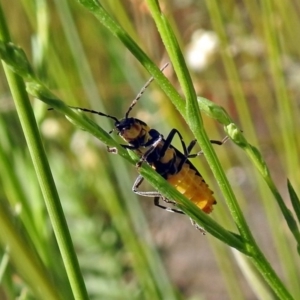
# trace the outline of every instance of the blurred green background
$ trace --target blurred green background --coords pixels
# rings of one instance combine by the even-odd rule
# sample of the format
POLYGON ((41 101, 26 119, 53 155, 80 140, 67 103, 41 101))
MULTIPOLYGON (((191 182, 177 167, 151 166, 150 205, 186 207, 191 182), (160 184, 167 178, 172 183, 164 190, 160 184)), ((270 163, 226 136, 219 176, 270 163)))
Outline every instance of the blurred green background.
MULTIPOLYGON (((130 191, 138 171, 120 157, 108 154, 105 146, 89 134, 75 127, 56 111, 47 111, 47 106, 32 98, 33 108, 69 227, 90 299, 276 299, 272 293, 248 263, 247 259, 208 235, 204 236, 192 227, 187 216, 172 214, 154 207, 151 199, 138 197, 130 191)), ((289 206, 286 182, 288 177, 299 194, 299 124, 300 64, 300 39, 299 2, 267 0, 259 1, 185 1, 159 1, 176 34, 185 57, 198 95, 209 99, 224 107, 243 131, 249 142, 259 148, 270 169, 274 181, 289 206)), ((150 76, 122 44, 87 11, 76 1, 32 1, 1 1, 13 42, 24 49, 41 80, 68 105, 90 108, 121 118, 134 98, 150 76)), ((71 299, 71 292, 33 167, 5 77, 1 70, 0 77, 0 144, 1 148, 0 185, 0 201, 7 205, 14 216, 21 235, 29 240, 47 268, 53 281, 65 299, 71 299), (29 219, 22 217, 25 210, 29 219)), ((254 235, 274 269, 296 299, 300 297, 299 262, 295 244, 273 197, 244 153, 230 141, 223 146, 215 148, 254 235)), ((169 60, 145 1, 139 0, 101 1, 104 6, 159 67, 169 60)), ((178 128, 187 142, 194 139, 185 122, 153 81, 131 114, 142 120, 166 136, 172 128, 178 128)), ((37 299, 16 267, 10 263, 7 250, 5 246, 1 248, 0 299, 37 299)), ((218 203, 211 216, 227 228, 233 228, 231 218, 203 156, 193 161, 215 194, 218 203)), ((221 126, 204 115, 205 126, 211 139, 222 139, 225 135, 221 126)), ((181 93, 173 68, 169 66, 163 73, 181 93)), ((103 117, 93 118, 109 131, 113 128, 113 123, 103 117)), ((174 145, 180 149, 180 141, 174 141, 174 145)))

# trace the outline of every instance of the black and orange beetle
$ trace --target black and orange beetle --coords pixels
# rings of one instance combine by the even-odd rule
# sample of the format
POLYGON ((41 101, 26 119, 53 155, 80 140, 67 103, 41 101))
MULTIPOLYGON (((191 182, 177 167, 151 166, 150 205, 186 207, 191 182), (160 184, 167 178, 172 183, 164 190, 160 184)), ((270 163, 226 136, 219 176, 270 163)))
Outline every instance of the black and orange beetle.
MULTIPOLYGON (((187 147, 178 129, 172 129, 166 139, 156 130, 151 128, 144 122, 138 118, 128 117, 131 111, 154 78, 152 76, 147 82, 133 101, 125 114, 125 117, 120 120, 113 116, 89 109, 77 107, 70 107, 72 108, 110 118, 114 120, 114 129, 108 133, 115 131, 128 144, 120 146, 133 151, 140 157, 137 167, 140 167, 143 162, 147 163, 181 193, 198 206, 204 213, 210 213, 213 209, 213 205, 217 203, 212 192, 197 169, 194 166, 189 159, 196 157, 201 154, 201 151, 195 154, 190 154, 197 141, 193 140, 187 147), (176 133, 179 137, 182 145, 183 151, 181 152, 171 144, 176 133)), ((175 209, 161 205, 158 200, 161 198, 166 202, 176 205, 175 201, 166 198, 156 191, 139 191, 138 189, 144 179, 140 174, 133 184, 132 191, 139 195, 149 197, 154 197, 154 205, 172 212, 183 213, 181 210, 175 209)), ((210 141, 215 144, 221 145, 228 139, 226 138, 221 141, 210 141)), ((116 152, 116 148, 108 148, 108 152, 116 152)), ((167 64, 160 70, 162 71, 169 65, 167 64)))

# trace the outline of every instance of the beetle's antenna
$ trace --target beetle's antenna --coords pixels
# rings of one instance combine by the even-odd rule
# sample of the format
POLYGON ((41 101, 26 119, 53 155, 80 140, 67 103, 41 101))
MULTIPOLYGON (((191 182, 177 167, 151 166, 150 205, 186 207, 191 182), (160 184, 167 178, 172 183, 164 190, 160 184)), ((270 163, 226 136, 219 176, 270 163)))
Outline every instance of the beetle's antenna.
MULTIPOLYGON (((125 115, 125 119, 127 119, 129 115, 129 114, 138 101, 141 97, 147 88, 151 83, 154 79, 154 77, 151 77, 142 88, 136 97, 132 102, 127 111, 125 115)), ((169 64, 170 63, 167 63, 159 70, 163 71, 169 64)))
POLYGON ((112 119, 117 123, 119 123, 119 121, 116 117, 105 114, 101 112, 89 109, 78 107, 68 106, 73 109, 77 109, 82 111, 87 112, 94 114, 101 115, 99 116, 104 116, 112 119))
MULTIPOLYGON (((105 114, 101 112, 89 109, 79 107, 69 106, 68 106, 69 108, 76 109, 86 112, 93 113, 91 114, 96 114, 107 117, 112 119, 117 123, 119 123, 119 121, 116 117, 105 114)), ((48 110, 54 110, 54 108, 48 108, 48 110)))

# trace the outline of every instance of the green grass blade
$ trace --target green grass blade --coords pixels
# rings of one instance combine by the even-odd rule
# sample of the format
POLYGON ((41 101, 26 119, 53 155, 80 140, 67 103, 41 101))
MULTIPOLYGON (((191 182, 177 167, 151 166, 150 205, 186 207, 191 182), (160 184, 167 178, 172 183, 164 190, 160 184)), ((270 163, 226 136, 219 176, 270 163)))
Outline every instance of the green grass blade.
POLYGON ((287 184, 290 197, 291 202, 294 210, 297 217, 298 223, 300 223, 300 203, 299 198, 295 191, 295 190, 292 185, 290 181, 288 180, 287 184))
POLYGON ((21 237, 20 232, 16 227, 15 222, 7 208, 0 201, 0 238, 3 246, 8 249, 9 256, 16 266, 21 272, 26 282, 28 282, 37 295, 42 298, 44 297, 50 300, 63 299, 60 292, 58 292, 55 285, 51 282, 50 277, 46 270, 46 269, 36 255, 28 245, 28 243, 21 237))
MULTIPOLYGON (((87 299, 87 293, 80 271, 77 259, 73 248, 71 239, 64 216, 60 202, 43 147, 28 96, 25 90, 25 86, 21 78, 17 75, 4 63, 3 65, 10 88, 13 96, 20 120, 32 159, 40 184, 45 201, 57 240, 65 265, 66 269, 73 292, 75 298, 87 299)), ((0 40, 9 42, 9 36, 2 11, 0 13, 0 40)), ((25 66, 21 65, 21 73, 27 78, 32 76, 31 70, 27 68, 27 62, 22 56, 20 60, 25 62, 25 66), (26 75, 26 69, 29 71, 26 75)), ((11 52, 7 52, 8 61, 10 56, 11 52)), ((12 53, 12 59, 15 58, 14 53, 12 53)), ((16 67, 19 63, 18 61, 15 65, 16 67)))

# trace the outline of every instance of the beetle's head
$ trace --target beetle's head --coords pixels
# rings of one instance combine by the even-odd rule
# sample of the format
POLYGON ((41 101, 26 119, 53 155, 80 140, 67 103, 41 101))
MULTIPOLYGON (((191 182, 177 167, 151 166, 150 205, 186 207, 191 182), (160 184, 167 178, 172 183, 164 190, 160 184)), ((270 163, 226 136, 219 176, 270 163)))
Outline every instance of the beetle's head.
POLYGON ((135 118, 129 117, 128 117, 116 122, 115 123, 115 129, 120 136, 127 142, 131 142, 144 135, 145 130, 149 130, 147 128, 147 124, 140 120, 135 118))

